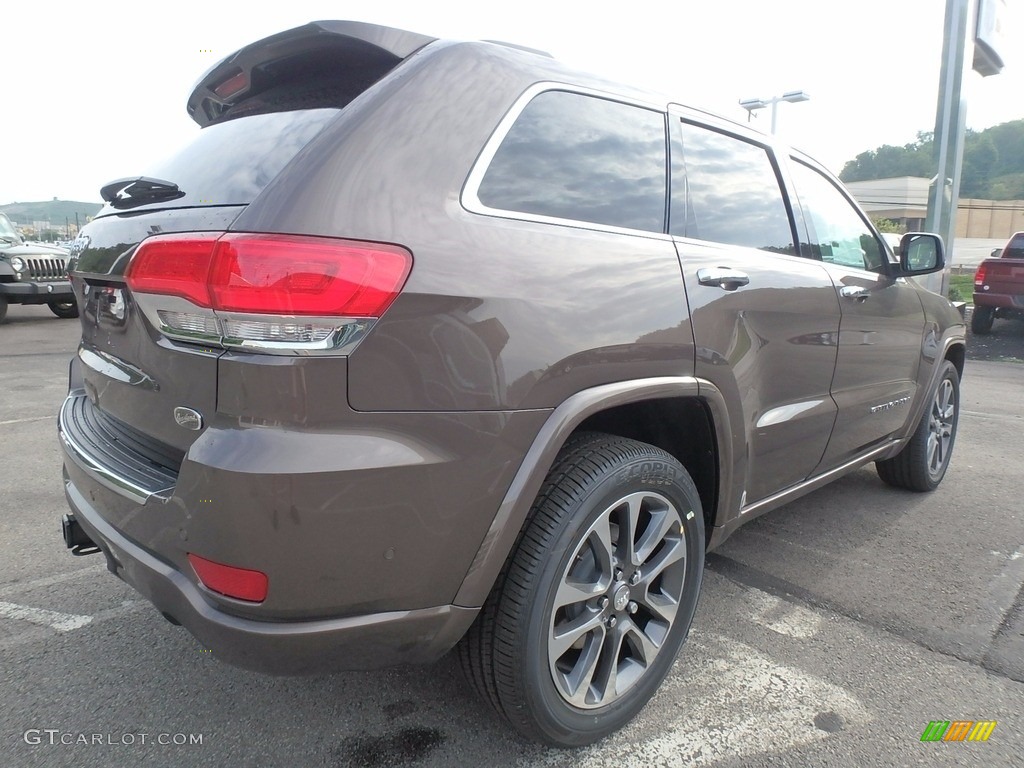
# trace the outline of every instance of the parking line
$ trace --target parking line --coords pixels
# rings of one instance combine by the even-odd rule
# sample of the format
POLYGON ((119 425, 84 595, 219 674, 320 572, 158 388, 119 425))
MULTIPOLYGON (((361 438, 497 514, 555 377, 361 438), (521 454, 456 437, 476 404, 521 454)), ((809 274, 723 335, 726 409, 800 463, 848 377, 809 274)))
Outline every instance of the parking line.
POLYGON ((57 584, 91 575, 99 576, 106 572, 94 567, 85 567, 31 580, 13 583, 0 587, 0 597, 6 597, 11 595, 57 584))
POLYGON ((49 627, 59 632, 66 632, 86 626, 93 621, 93 616, 66 614, 12 603, 0 602, 0 618, 6 618, 26 621, 35 624, 49 627))
POLYGON ((0 426, 7 425, 26 423, 48 420, 53 420, 57 417, 53 415, 46 415, 48 416, 43 416, 10 420, 0 421, 0 426))

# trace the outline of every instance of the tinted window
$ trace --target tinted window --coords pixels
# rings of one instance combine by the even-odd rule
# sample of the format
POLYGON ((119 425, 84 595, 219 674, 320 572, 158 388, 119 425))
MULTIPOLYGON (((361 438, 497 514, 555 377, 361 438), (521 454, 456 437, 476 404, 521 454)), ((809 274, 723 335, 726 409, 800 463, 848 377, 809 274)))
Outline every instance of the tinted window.
POLYGON ((811 230, 810 248, 813 255, 825 262, 858 269, 878 270, 885 260, 883 247, 854 206, 826 176, 797 161, 793 165, 793 178, 797 194, 811 230))
POLYGON ((173 201, 173 206, 244 204, 251 202, 301 149, 338 113, 337 109, 326 108, 242 117, 204 128, 182 148, 162 162, 149 166, 142 175, 176 183, 186 196, 173 201))
POLYGON ((1024 234, 1018 233, 1013 236, 1002 254, 1003 258, 1024 259, 1024 234))
POLYGON ((788 212, 772 160, 764 148, 731 136, 680 121, 673 151, 671 233, 676 235, 791 254, 796 253, 788 212))
POLYGON ((477 193, 481 203, 492 208, 657 232, 664 232, 666 176, 665 123, 663 113, 594 97, 560 91, 549 91, 536 96, 524 109, 501 144, 483 178, 477 193))

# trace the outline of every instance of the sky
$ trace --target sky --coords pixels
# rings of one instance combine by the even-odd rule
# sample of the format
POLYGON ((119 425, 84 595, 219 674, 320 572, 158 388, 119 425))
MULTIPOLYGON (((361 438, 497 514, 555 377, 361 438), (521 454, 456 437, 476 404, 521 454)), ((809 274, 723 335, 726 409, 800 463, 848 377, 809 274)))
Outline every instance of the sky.
MULTIPOLYGON (((778 135, 837 172, 857 154, 884 144, 903 145, 934 129, 945 4, 942 0, 860 0, 842 3, 822 0, 696 0, 611 2, 564 0, 518 0, 514 3, 310 0, 268 3, 180 0, 164 3, 92 3, 34 0, 5 7, 0 57, 3 67, 3 161, 0 165, 0 204, 52 199, 99 201, 99 187, 113 179, 140 174, 185 143, 199 130, 184 109, 194 82, 210 67, 245 44, 316 19, 350 19, 382 24, 446 38, 501 40, 547 51, 565 63, 631 85, 664 93, 676 101, 742 121, 748 117, 737 101, 803 89, 812 100, 778 107, 778 135)), ((1020 0, 1007 0, 1011 13, 1008 38, 1014 42, 1001 75, 984 78, 970 71, 964 81, 968 127, 977 130, 1024 117, 1024 9, 1020 0)), ((767 132, 771 119, 767 109, 757 113, 754 125, 767 132)))

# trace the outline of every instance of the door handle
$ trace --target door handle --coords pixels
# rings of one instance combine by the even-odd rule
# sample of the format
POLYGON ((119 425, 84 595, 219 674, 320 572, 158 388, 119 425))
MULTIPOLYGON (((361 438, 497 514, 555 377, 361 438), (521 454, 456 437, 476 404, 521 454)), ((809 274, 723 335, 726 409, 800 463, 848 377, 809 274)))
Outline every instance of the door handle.
POLYGON ((741 286, 749 284, 749 276, 745 273, 728 267, 700 268, 697 273, 698 281, 701 285, 710 286, 715 286, 727 291, 733 291, 741 286))
POLYGON ((839 292, 841 297, 849 299, 853 299, 861 303, 869 299, 870 293, 867 288, 860 286, 843 286, 839 292))

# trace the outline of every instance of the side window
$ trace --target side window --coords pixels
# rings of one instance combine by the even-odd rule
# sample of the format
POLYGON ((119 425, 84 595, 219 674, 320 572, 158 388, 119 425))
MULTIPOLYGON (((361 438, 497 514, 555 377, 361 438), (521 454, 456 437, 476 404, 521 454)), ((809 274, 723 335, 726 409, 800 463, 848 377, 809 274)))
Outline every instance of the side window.
POLYGON ((677 129, 679 133, 673 145, 670 232, 675 235, 795 255, 797 253, 788 211, 781 191, 778 174, 766 149, 738 138, 679 120, 677 129))
POLYGON ((886 261, 884 248, 854 207, 829 179, 817 171, 795 160, 793 164, 793 178, 797 194, 811 230, 811 252, 825 262, 853 268, 878 271, 886 261))
POLYGON ((491 208, 664 233, 666 189, 666 157, 665 116, 660 112, 591 96, 562 91, 547 91, 536 96, 524 109, 500 145, 480 183, 477 195, 481 203, 491 208))

